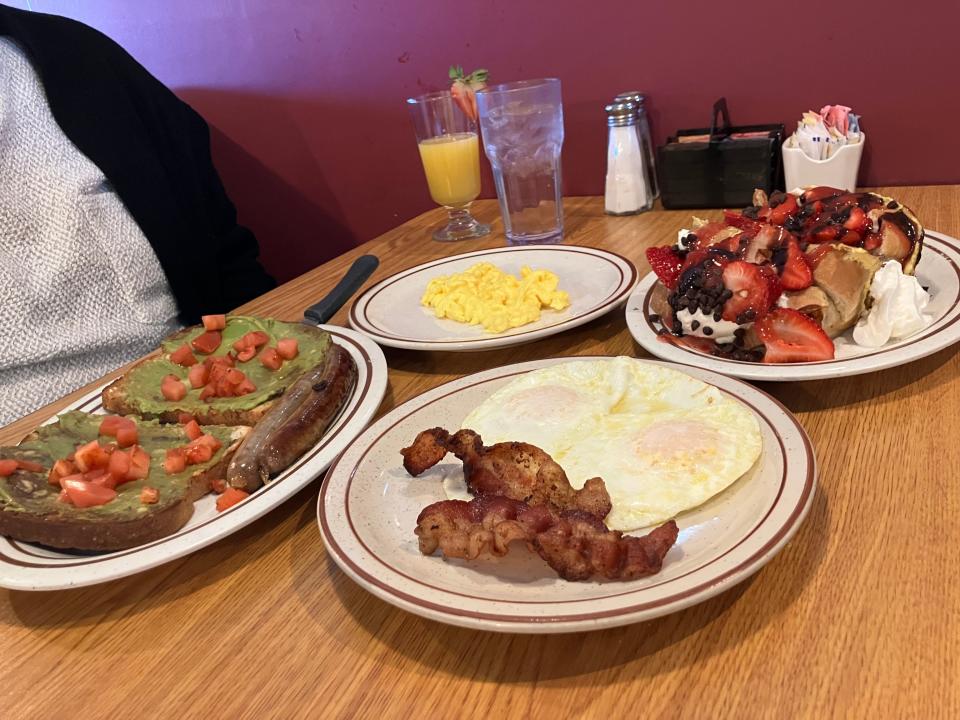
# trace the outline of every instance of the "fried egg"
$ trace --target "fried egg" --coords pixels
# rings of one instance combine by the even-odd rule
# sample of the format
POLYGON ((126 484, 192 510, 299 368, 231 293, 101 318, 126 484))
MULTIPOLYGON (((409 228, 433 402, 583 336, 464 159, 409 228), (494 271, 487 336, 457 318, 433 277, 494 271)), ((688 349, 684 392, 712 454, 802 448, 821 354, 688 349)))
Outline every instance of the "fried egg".
POLYGON ((588 478, 602 477, 610 494, 613 508, 606 520, 608 527, 627 532, 661 523, 705 502, 747 473, 761 455, 762 441, 758 420, 750 409, 717 388, 678 371, 624 357, 608 359, 576 361, 554 365, 522 375, 495 392, 466 417, 461 426, 478 431, 486 445, 509 441, 524 441, 546 450, 564 469, 573 487, 580 488, 588 478))

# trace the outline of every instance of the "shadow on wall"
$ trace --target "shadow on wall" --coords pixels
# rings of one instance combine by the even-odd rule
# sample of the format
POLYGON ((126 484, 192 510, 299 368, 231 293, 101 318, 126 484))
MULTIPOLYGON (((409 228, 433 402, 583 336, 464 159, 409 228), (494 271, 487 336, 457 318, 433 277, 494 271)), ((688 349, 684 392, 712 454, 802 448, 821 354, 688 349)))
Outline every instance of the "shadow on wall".
POLYGON ((282 99, 220 90, 185 88, 175 92, 204 117, 210 127, 213 160, 228 193, 238 211, 239 222, 253 230, 259 242, 263 266, 281 283, 293 278, 356 246, 359 241, 349 229, 340 204, 324 177, 319 164, 298 126, 285 114, 282 99), (260 127, 259 146, 263 146, 262 134, 270 134, 282 142, 282 153, 275 157, 272 152, 265 159, 272 166, 285 168, 294 176, 287 179, 245 149, 242 144, 231 137, 235 124, 230 118, 244 117, 241 129, 260 127))

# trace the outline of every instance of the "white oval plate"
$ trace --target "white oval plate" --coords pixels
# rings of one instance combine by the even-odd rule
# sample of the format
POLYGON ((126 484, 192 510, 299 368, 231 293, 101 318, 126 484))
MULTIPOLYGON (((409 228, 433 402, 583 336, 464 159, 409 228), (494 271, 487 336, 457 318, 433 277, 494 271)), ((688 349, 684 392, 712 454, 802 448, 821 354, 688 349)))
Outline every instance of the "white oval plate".
POLYGON ((638 273, 632 262, 615 253, 583 246, 542 245, 491 249, 462 254, 422 264, 391 276, 371 287, 355 300, 349 314, 349 325, 383 345, 407 349, 437 351, 469 351, 490 350, 524 343, 577 327, 615 308, 625 300, 637 281, 638 273), (497 334, 487 333, 480 325, 469 325, 446 319, 437 319, 429 309, 422 306, 420 300, 429 281, 438 276, 462 272, 478 262, 491 262, 505 272, 518 275, 522 266, 552 271, 560 277, 560 289, 569 292, 571 305, 562 311, 545 310, 538 321, 497 334))
POLYGON ((837 345, 837 357, 832 360, 802 363, 763 364, 720 358, 657 340, 657 329, 649 319, 649 299, 657 280, 655 273, 649 273, 631 294, 626 307, 627 326, 632 336, 645 350, 662 359, 687 364, 746 379, 761 381, 795 381, 832 378, 872 372, 908 363, 930 355, 955 343, 960 339, 960 240, 926 230, 921 259, 917 266, 916 275, 922 286, 929 288, 931 301, 927 311, 934 315, 934 323, 913 336, 873 349, 853 345, 851 329, 840 336, 844 340, 837 345))
POLYGON ((445 498, 440 479, 446 474, 462 472, 455 460, 447 460, 418 478, 410 478, 401 465, 400 449, 410 444, 419 431, 436 426, 456 428, 474 407, 517 375, 578 357, 527 362, 478 373, 442 385, 393 409, 354 440, 328 471, 318 502, 319 531, 332 558, 351 578, 373 594, 402 609, 441 622, 485 630, 526 633, 554 633, 592 630, 637 622, 676 611, 723 592, 763 567, 792 537, 808 512, 814 494, 816 469, 812 445, 796 419, 773 398, 743 382, 703 370, 659 363, 707 381, 749 406, 759 419, 763 442, 761 457, 750 471, 707 503, 676 518, 681 533, 658 575, 626 582, 569 582, 561 580, 538 556, 516 546, 505 558, 489 561, 464 561, 422 556, 414 532, 417 516, 426 505, 445 498))
MULTIPOLYGON (((224 537, 256 520, 302 489, 320 475, 334 458, 365 428, 377 410, 386 391, 387 366, 381 349, 364 336, 341 327, 320 325, 333 336, 334 341, 349 351, 358 366, 358 378, 355 390, 333 426, 315 446, 275 479, 240 503, 222 512, 216 512, 214 495, 210 494, 196 502, 192 519, 177 533, 144 545, 117 552, 97 554, 76 554, 0 537, 0 586, 19 590, 55 590, 95 584, 135 574, 189 554, 224 537)), ((100 396, 102 386, 61 411, 78 410, 97 413, 102 411, 100 396)))

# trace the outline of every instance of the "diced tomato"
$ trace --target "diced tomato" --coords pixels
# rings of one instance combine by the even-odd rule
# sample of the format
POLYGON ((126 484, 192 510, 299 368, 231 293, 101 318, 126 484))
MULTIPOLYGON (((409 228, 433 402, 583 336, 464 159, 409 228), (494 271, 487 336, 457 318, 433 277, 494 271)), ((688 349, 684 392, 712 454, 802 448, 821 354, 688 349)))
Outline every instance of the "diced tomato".
POLYGON ((178 413, 178 423, 182 424, 186 424, 195 419, 193 415, 189 413, 183 412, 178 413))
POLYGON ((118 428, 116 437, 117 439, 117 445, 121 448, 126 448, 138 443, 138 430, 135 424, 131 422, 129 425, 124 425, 118 428))
POLYGON ((216 383, 216 395, 219 397, 232 397, 234 394, 234 385, 230 383, 226 376, 219 379, 216 383))
POLYGON ((107 436, 116 437, 117 429, 123 424, 126 419, 122 416, 114 415, 105 415, 99 426, 98 434, 102 436, 107 436))
POLYGON ((222 341, 222 336, 220 332, 216 330, 208 330, 191 341, 192 347, 197 351, 208 355, 214 352, 220 345, 222 341))
POLYGON ((125 452, 115 452, 111 454, 108 469, 109 474, 119 483, 127 480, 131 465, 131 459, 129 454, 125 452))
POLYGON ((217 510, 221 512, 237 504, 249 496, 248 492, 232 487, 227 487, 223 493, 218 496, 216 503, 217 510))
POLYGON ((198 423, 194 420, 184 426, 184 431, 187 437, 191 440, 195 440, 203 435, 203 432, 198 423))
POLYGON ((75 464, 78 470, 85 472, 98 468, 106 468, 109 463, 109 453, 99 445, 98 441, 94 440, 78 448, 75 452, 75 464))
POLYGON ((205 315, 201 317, 202 324, 207 331, 224 330, 226 323, 226 316, 222 314, 217 315, 205 315))
POLYGON ((214 384, 207 384, 201 392, 200 396, 200 400, 205 401, 209 401, 217 396, 216 392, 216 388, 214 384))
POLYGON ((255 357, 257 353, 257 349, 254 347, 248 347, 238 352, 237 359, 241 362, 247 362, 255 357))
POLYGON ((55 462, 48 476, 49 483, 53 485, 60 486, 62 478, 76 473, 77 469, 72 461, 66 460, 59 460, 55 462))
POLYGON ((191 367, 188 373, 188 379, 192 388, 196 389, 202 387, 207 384, 209 377, 210 371, 208 366, 201 364, 191 367))
POLYGON ((234 349, 239 352, 249 348, 257 349, 269 342, 269 337, 265 332, 259 331, 252 331, 247 333, 239 340, 233 344, 234 349))
POLYGON ((81 478, 85 481, 91 481, 99 478, 107 474, 107 468, 98 468, 83 473, 81 478))
POLYGON ((267 347, 259 355, 260 362, 267 368, 274 371, 280 368, 283 362, 283 359, 275 348, 267 347))
POLYGON ((84 508, 106 504, 115 498, 117 494, 115 490, 80 480, 65 479, 61 482, 71 503, 78 507, 84 508))
POLYGON ((165 471, 169 474, 174 474, 185 471, 186 466, 186 457, 183 448, 173 448, 167 450, 164 465, 165 471))
POLYGON ((189 444, 184 450, 187 464, 193 465, 208 462, 213 457, 214 451, 210 445, 204 444, 194 441, 189 444))
POLYGON ((227 371, 226 376, 227 381, 232 385, 237 385, 241 383, 245 378, 246 380, 246 375, 240 370, 232 368, 227 371))
POLYGON ((171 361, 184 367, 189 367, 195 365, 198 361, 188 345, 184 344, 170 354, 170 359, 171 361))
POLYGON ((217 493, 222 493, 226 490, 227 486, 225 480, 221 479, 215 479, 210 481, 210 486, 213 491, 217 493))
POLYGON ((247 394, 253 392, 257 389, 253 382, 249 378, 245 378, 239 385, 237 385, 234 391, 235 395, 239 396, 247 394))
POLYGON ((142 488, 140 495, 140 500, 142 504, 156 504, 159 500, 159 491, 155 488, 147 486, 142 488))
POLYGON ((45 469, 42 464, 26 460, 20 459, 16 461, 19 468, 29 472, 43 472, 45 469))
POLYGON ((277 346, 277 351, 284 360, 293 360, 298 354, 298 340, 295 338, 283 338, 278 341, 277 346))
POLYGON ((112 489, 115 489, 121 482, 111 474, 107 473, 103 473, 90 478, 89 480, 85 479, 85 481, 101 487, 112 489))
POLYGON ((66 490, 62 489, 57 496, 57 502, 62 502, 68 504, 72 504, 72 503, 66 490))
POLYGON ((128 475, 131 479, 142 479, 147 477, 149 473, 150 459, 150 455, 137 444, 129 449, 131 465, 128 475))
POLYGON ((187 390, 185 384, 176 376, 171 374, 166 376, 162 379, 160 389, 162 394, 166 400, 174 402, 180 401, 186 396, 187 390))
POLYGON ((17 470, 18 466, 17 461, 12 459, 2 459, 0 462, 0 477, 7 477, 13 474, 17 470))
POLYGON ((222 443, 212 435, 208 434, 203 434, 193 442, 210 446, 213 451, 215 452, 222 447, 222 443))

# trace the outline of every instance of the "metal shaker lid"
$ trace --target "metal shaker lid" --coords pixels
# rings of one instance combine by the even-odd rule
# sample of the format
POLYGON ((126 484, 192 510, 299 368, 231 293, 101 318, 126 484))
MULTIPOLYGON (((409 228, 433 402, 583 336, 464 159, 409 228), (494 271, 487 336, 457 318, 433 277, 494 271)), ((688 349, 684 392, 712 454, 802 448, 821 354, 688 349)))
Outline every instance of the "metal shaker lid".
POLYGON ((643 108, 646 98, 646 93, 641 91, 628 91, 618 94, 614 100, 614 102, 632 102, 638 109, 643 108))
POLYGON ((636 124, 637 120, 636 106, 631 102, 615 102, 604 106, 608 115, 607 124, 612 127, 619 126, 627 126, 636 124))

